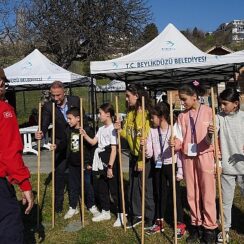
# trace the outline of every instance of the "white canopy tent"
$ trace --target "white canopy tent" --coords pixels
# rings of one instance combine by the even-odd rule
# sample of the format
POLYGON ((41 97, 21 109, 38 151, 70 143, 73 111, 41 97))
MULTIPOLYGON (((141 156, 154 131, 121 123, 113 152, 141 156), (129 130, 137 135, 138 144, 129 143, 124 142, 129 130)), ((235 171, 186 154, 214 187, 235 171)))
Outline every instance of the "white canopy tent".
POLYGON ((80 86, 84 84, 89 83, 90 85, 90 80, 88 77, 73 73, 59 66, 52 62, 38 50, 36 49, 20 61, 4 69, 5 73, 7 77, 10 81, 10 87, 17 91, 22 90, 46 89, 53 81, 57 80, 62 81, 65 85, 80 86))
POLYGON ((168 24, 168 26, 153 40, 141 48, 132 53, 119 58, 105 61, 97 61, 91 62, 90 66, 91 74, 95 75, 99 75, 128 82, 139 82, 149 86, 157 87, 166 85, 173 86, 180 84, 178 83, 196 79, 204 79, 205 81, 214 82, 225 81, 232 77, 236 69, 244 64, 244 51, 242 51, 222 56, 206 54, 195 46, 172 24, 168 24))

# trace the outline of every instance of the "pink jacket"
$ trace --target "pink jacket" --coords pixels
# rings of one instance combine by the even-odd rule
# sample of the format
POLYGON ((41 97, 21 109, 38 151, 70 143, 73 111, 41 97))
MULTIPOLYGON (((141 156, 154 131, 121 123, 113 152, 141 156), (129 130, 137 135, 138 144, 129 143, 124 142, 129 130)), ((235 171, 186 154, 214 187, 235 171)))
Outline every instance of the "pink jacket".
POLYGON ((176 126, 176 138, 177 136, 176 150, 181 150, 186 156, 188 153, 188 143, 191 143, 193 137, 195 143, 197 144, 197 154, 203 154, 208 152, 212 152, 214 149, 213 145, 209 144, 208 137, 207 139, 208 129, 209 126, 212 122, 212 109, 206 105, 201 105, 198 110, 187 110, 183 112, 178 116, 178 120, 176 126), (191 116, 194 123, 190 123, 190 118, 191 116), (193 134, 192 131, 194 127, 195 123, 195 130, 193 134))
MULTIPOLYGON (((169 129, 163 132, 161 128, 160 130, 162 136, 162 140, 161 138, 162 143, 160 144, 160 139, 158 131, 158 128, 151 128, 147 139, 146 148, 146 157, 149 158, 153 157, 155 162, 160 158, 162 159, 162 163, 166 165, 171 164, 172 164, 172 157, 171 148, 168 143, 169 140, 171 135, 171 131, 170 127, 169 129), (161 144, 162 144, 163 150, 162 157, 161 154, 161 144)), ((177 152, 175 155, 178 170, 177 173, 177 177, 182 178, 183 178, 182 162, 181 157, 181 153, 177 152)))

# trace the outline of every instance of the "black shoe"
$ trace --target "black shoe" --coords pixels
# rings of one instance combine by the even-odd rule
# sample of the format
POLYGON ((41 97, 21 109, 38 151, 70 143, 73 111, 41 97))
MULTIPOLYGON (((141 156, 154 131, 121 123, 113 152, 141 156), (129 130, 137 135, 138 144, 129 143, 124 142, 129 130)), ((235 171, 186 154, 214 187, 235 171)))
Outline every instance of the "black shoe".
POLYGON ((189 231, 189 235, 186 240, 186 243, 192 244, 199 243, 200 235, 200 228, 202 227, 196 226, 191 226, 191 229, 189 231))
POLYGON ((63 209, 62 207, 58 206, 59 207, 55 207, 55 213, 58 213, 56 214, 62 213, 63 209))
POLYGON ((138 225, 142 222, 142 219, 136 216, 135 216, 131 218, 130 218, 127 224, 126 228, 129 229, 134 227, 138 225))
POLYGON ((204 230, 203 235, 201 239, 200 244, 215 244, 216 242, 216 235, 215 230, 205 229, 204 230))
POLYGON ((148 230, 152 228, 154 223, 153 222, 152 220, 145 220, 144 225, 144 230, 148 230))

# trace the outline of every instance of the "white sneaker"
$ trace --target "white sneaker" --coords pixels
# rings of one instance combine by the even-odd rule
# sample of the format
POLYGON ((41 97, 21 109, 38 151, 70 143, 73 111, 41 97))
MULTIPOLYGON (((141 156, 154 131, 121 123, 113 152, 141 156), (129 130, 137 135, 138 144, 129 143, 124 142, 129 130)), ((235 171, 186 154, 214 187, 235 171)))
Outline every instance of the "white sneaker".
POLYGON ((98 215, 92 218, 93 223, 94 222, 98 222, 106 220, 110 220, 111 218, 111 216, 110 211, 101 210, 103 211, 98 215))
MULTIPOLYGON (((217 243, 223 243, 223 236, 222 232, 220 232, 217 237, 217 243)), ((229 233, 228 231, 225 231, 225 237, 226 243, 229 243, 230 242, 230 238, 229 233)))
MULTIPOLYGON (((117 218, 114 224, 113 223, 113 227, 119 227, 123 226, 124 222, 123 221, 123 213, 118 213, 117 216, 117 218)), ((127 221, 126 218, 125 216, 125 221, 127 221)))
POLYGON ((89 210, 89 212, 93 214, 93 217, 95 217, 99 215, 100 213, 96 206, 94 204, 89 210))
POLYGON ((64 219, 68 219, 73 217, 75 215, 79 213, 79 211, 76 207, 76 209, 74 209, 71 207, 69 207, 69 209, 67 213, 65 214, 64 219))

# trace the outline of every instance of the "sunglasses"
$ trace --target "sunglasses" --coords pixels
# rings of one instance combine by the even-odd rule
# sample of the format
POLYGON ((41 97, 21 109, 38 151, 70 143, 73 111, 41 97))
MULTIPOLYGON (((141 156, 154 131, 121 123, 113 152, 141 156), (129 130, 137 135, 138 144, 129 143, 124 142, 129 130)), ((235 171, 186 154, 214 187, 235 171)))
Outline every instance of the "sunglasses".
POLYGON ((5 81, 5 80, 0 78, 0 81, 2 81, 1 86, 1 87, 5 86, 5 90, 7 90, 9 87, 9 83, 5 81))

